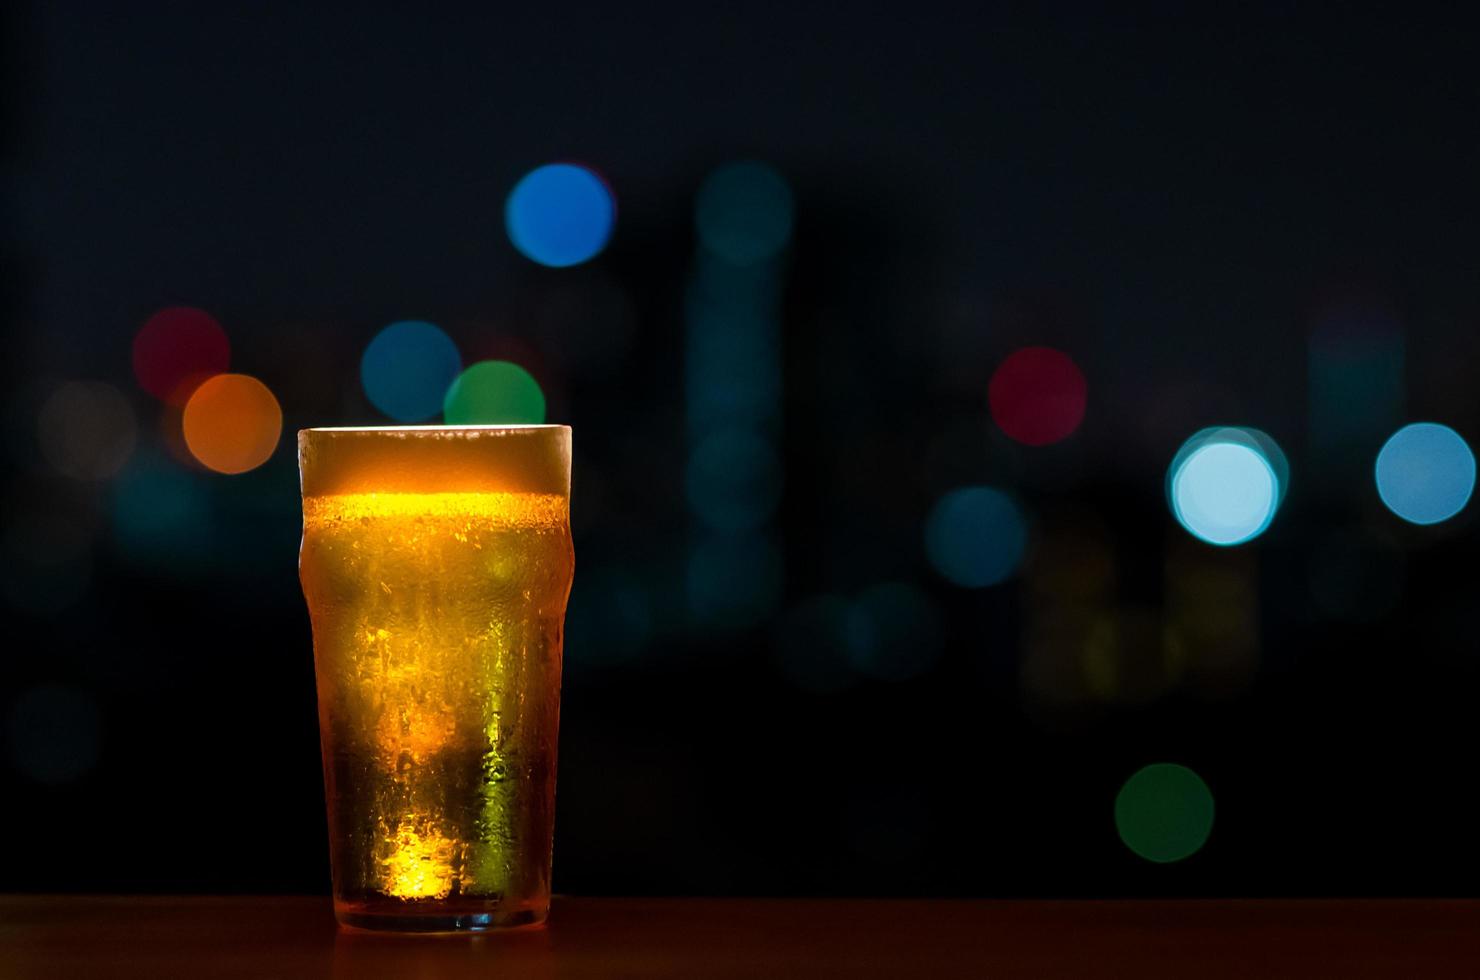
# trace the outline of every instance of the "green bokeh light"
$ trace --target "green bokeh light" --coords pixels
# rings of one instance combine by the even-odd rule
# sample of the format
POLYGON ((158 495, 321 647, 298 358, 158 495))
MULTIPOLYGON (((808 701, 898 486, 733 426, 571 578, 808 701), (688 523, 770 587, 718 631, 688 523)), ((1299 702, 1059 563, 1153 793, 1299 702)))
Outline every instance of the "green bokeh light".
POLYGON ((481 361, 470 366, 453 382, 444 399, 444 417, 447 424, 540 424, 544 422, 546 409, 545 398, 537 381, 522 367, 508 361, 481 361))
POLYGON ((1176 764, 1156 763, 1139 770, 1125 782, 1115 800, 1114 817, 1119 836, 1130 850, 1149 861, 1164 863, 1179 861, 1197 852, 1208 838, 1214 820, 1214 800, 1205 782, 1192 770, 1176 764))

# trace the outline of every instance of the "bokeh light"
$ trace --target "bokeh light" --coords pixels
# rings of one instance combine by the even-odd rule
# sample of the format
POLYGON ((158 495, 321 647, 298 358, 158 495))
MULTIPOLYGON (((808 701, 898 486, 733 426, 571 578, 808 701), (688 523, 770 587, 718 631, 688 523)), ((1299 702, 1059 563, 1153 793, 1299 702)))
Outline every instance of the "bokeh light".
POLYGON ((172 405, 183 406, 195 388, 209 377, 225 372, 229 365, 230 346, 225 331, 210 314, 192 307, 169 307, 153 314, 134 337, 132 350, 133 368, 140 387, 155 397, 172 405))
POLYGON ((1379 495, 1386 506, 1399 517, 1414 524, 1427 525, 1442 522, 1458 514, 1469 501, 1475 485, 1476 465, 1474 455, 1463 437, 1449 427, 1434 423, 1414 423, 1404 427, 1387 440, 1377 456, 1375 475, 1379 495))
POLYGON ((1277 512, 1285 486, 1276 470, 1276 464, 1288 472, 1283 455, 1268 436, 1254 430, 1226 427, 1202 430, 1184 443, 1168 470, 1168 502, 1175 517, 1188 532, 1205 542, 1222 547, 1246 543, 1266 530, 1277 512))
POLYGON ((770 258, 784 247, 791 235, 794 218, 793 194, 785 179, 771 167, 759 162, 743 161, 724 166, 709 175, 699 189, 696 206, 696 225, 699 238, 704 248, 735 265, 750 265, 770 258))
POLYGON ((1191 769, 1171 763, 1150 764, 1132 775, 1121 788, 1114 803, 1114 820, 1120 838, 1128 848, 1142 858, 1157 863, 1169 863, 1187 858, 1202 848, 1211 832, 1214 818, 1214 799, 1205 782, 1191 769))
POLYGON ((612 233, 616 215, 616 205, 611 189, 601 177, 587 168, 572 163, 556 163, 539 167, 524 176, 511 191, 505 208, 506 230, 515 248, 532 261, 550 267, 569 267, 589 260, 601 252, 612 233))
POLYGON ((423 321, 400 321, 383 328, 367 346, 362 357, 360 371, 363 388, 371 403, 382 413, 399 422, 420 422, 430 419, 442 410, 445 394, 462 369, 461 357, 454 342, 436 325, 423 321))
POLYGON ((1258 585, 1259 556, 1251 551, 1217 552, 1201 547, 1192 539, 1179 536, 1167 544, 1162 574, 1164 600, 1161 609, 1147 609, 1148 614, 1160 620, 1164 638, 1161 671, 1182 691, 1202 697, 1228 699, 1246 691, 1253 682, 1261 657, 1261 602, 1258 585))
POLYGON ((739 424, 768 424, 779 418, 782 395, 782 376, 778 318, 774 309, 751 309, 747 303, 702 294, 700 287, 726 278, 744 279, 744 288, 760 293, 773 277, 760 278, 742 274, 723 276, 710 263, 690 293, 687 305, 687 336, 684 350, 686 419, 691 435, 700 436, 714 428, 739 424))
POLYGON ((128 460, 137 443, 137 428, 133 409, 127 398, 116 388, 105 382, 78 382, 65 383, 49 396, 40 408, 37 419, 39 444, 42 454, 51 465, 67 476, 89 480, 105 479, 116 474, 128 460))
POLYGON ((1249 427, 1237 427, 1230 432, 1223 432, 1224 437, 1234 441, 1252 445, 1262 456, 1273 472, 1276 482, 1276 508, 1282 503, 1290 485, 1291 477, 1288 461, 1283 451, 1271 437, 1261 430, 1249 427))
POLYGON ((758 433, 747 429, 733 428, 712 433, 699 443, 687 462, 685 486, 690 509, 708 526, 717 530, 738 532, 759 528, 769 520, 779 503, 782 486, 782 465, 770 442, 758 433))
POLYGON ((9 756, 15 767, 36 781, 50 785, 66 784, 84 776, 96 766, 101 752, 101 714, 92 696, 77 688, 54 684, 41 684, 22 691, 10 707, 7 729, 9 756))
POLYGON ((957 489, 944 495, 933 508, 925 526, 925 544, 928 558, 938 573, 956 585, 974 589, 995 585, 1012 576, 1022 559, 1027 543, 1027 528, 1023 514, 1013 499, 1001 490, 980 486, 957 489))
POLYGON ((181 568, 205 566, 214 560, 218 528, 212 509, 212 502, 198 470, 183 467, 160 455, 141 454, 122 472, 112 486, 109 507, 109 525, 117 552, 132 566, 178 572, 181 568))
POLYGON ((220 374, 199 385, 185 406, 182 423, 185 442, 193 456, 207 468, 223 474, 237 474, 249 471, 266 462, 278 445, 282 429, 282 411, 275 396, 260 380, 243 374, 220 374))
POLYGON ((1317 314, 1308 339, 1308 454, 1310 477, 1335 494, 1366 474, 1374 451, 1402 423, 1407 359, 1403 326, 1387 303, 1374 297, 1337 294, 1317 314))
POLYGON ((865 676, 888 681, 906 680, 928 671, 939 658, 943 643, 944 630, 941 613, 934 602, 920 589, 907 583, 891 582, 870 587, 859 594, 849 606, 846 627, 848 656, 854 669, 865 676))
POLYGON ((1098 702, 1129 705, 1148 704, 1167 692, 1180 680, 1186 659, 1185 646, 1175 625, 1159 610, 1126 606, 1096 611, 1084 619, 1077 650, 1083 692, 1098 702))
POLYGON ((783 560, 775 542, 759 533, 736 536, 717 536, 702 538, 690 550, 686 572, 686 594, 691 615, 699 623, 716 627, 739 628, 755 625, 768 618, 780 599, 783 579, 783 560))
POLYGON ((1015 441, 1032 446, 1048 445, 1068 437, 1078 428, 1084 417, 1087 398, 1087 388, 1084 376, 1072 359, 1056 349, 1041 346, 1022 348, 1009 355, 998 367, 990 379, 988 393, 991 416, 1003 432, 1015 441))
POLYGON ((540 385, 525 369, 512 362, 489 360, 472 364, 459 375, 448 390, 444 402, 444 417, 447 424, 486 424, 490 425, 541 424, 545 421, 546 403, 540 385))

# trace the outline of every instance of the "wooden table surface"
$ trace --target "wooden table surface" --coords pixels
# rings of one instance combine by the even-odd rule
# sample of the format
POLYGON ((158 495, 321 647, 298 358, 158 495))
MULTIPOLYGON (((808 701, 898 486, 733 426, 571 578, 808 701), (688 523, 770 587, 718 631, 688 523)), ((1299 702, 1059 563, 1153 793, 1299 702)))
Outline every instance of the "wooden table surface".
POLYGON ((433 978, 742 977, 776 980, 787 977, 1047 977, 1100 976, 1204 978, 1229 977, 1480 977, 1480 902, 1428 900, 1105 902, 557 898, 548 928, 483 936, 393 936, 337 931, 327 899, 310 897, 98 897, 0 896, 0 978, 330 977, 429 980, 433 978))

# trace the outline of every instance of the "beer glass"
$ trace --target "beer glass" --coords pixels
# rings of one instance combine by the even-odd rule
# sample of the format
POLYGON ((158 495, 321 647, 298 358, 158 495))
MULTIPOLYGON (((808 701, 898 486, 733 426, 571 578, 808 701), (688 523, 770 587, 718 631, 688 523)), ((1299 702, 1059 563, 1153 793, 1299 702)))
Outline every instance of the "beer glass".
POLYGON ((541 923, 548 914, 564 613, 574 570, 569 518, 571 430, 564 425, 307 429, 298 434, 304 522, 299 571, 312 626, 336 916, 347 927, 414 931, 472 931, 541 923))

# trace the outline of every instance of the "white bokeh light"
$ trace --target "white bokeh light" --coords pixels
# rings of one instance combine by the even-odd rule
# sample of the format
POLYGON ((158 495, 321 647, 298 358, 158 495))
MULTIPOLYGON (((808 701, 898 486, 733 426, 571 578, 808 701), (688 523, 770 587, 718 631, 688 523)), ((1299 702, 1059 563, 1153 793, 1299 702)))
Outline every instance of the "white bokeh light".
POLYGON ((1281 496, 1280 482, 1270 462, 1251 440, 1247 442, 1211 438, 1192 448, 1185 447, 1174 462, 1170 482, 1170 502, 1176 519, 1194 536, 1210 544, 1225 546, 1241 544, 1261 534, 1273 519, 1281 496))

